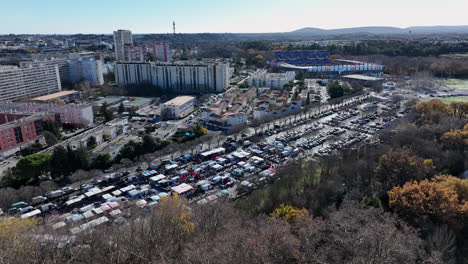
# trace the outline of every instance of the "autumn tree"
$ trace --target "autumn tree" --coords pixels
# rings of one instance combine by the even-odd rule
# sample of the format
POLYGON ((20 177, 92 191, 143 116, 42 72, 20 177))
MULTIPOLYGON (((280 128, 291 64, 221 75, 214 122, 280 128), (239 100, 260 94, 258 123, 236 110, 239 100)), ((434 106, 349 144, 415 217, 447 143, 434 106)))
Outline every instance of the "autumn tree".
POLYGON ((308 216, 309 212, 305 209, 299 209, 295 207, 287 205, 282 204, 271 213, 271 217, 275 219, 281 219, 286 221, 290 223, 296 222, 299 218, 308 216))
POLYGON ((376 174, 385 191, 395 186, 400 186, 413 179, 420 180, 428 176, 433 168, 432 160, 425 160, 415 155, 412 155, 408 150, 399 150, 395 151, 390 151, 382 155, 379 159, 376 170, 376 174))
POLYGON ((468 181, 467 179, 463 179, 449 175, 437 175, 434 180, 438 183, 455 191, 458 195, 460 201, 468 201, 468 181))
POLYGON ((468 125, 464 125, 466 126, 462 129, 457 129, 449 131, 443 134, 441 138, 442 142, 448 146, 452 147, 452 148, 461 150, 465 149, 468 145, 468 125))
POLYGON ((16 263, 20 262, 25 263, 33 263, 34 260, 33 255, 35 243, 32 243, 30 233, 35 228, 36 222, 30 219, 4 218, 0 218, 0 263, 16 263))
POLYGON ((460 200, 456 191, 436 181, 432 181, 425 179, 421 181, 413 181, 407 183, 401 187, 397 186, 388 192, 389 198, 389 203, 390 207, 403 217, 411 221, 413 221, 419 218, 424 219, 428 218, 433 220, 451 224, 459 224, 460 218, 466 215, 468 204, 466 200, 460 200))

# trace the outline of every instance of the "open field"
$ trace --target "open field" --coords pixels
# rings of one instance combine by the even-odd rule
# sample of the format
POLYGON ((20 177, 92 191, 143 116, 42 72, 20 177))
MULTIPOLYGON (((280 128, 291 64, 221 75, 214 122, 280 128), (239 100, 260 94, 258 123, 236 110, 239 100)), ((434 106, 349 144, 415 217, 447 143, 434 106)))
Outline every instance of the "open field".
POLYGON ((468 57, 468 53, 458 53, 454 54, 445 54, 440 56, 443 57, 448 57, 455 58, 459 57, 458 58, 462 57, 464 58, 468 57))
POLYGON ((433 100, 438 100, 446 104, 449 104, 453 102, 468 102, 468 96, 454 96, 456 97, 438 98, 427 98, 420 100, 423 102, 425 102, 433 100))
POLYGON ((448 79, 444 81, 443 80, 443 84, 449 88, 456 89, 468 89, 468 80, 458 79, 448 79))

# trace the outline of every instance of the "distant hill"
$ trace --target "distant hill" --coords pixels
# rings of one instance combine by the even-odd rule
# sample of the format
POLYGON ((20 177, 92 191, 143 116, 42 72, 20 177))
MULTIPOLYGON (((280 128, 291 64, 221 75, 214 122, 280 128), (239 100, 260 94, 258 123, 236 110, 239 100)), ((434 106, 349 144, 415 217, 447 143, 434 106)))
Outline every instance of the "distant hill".
POLYGON ((425 34, 448 33, 468 33, 468 26, 417 26, 415 27, 402 28, 392 27, 356 27, 352 28, 332 29, 324 29, 308 27, 289 32, 286 34, 301 35, 333 35, 356 34, 406 34, 410 32, 410 31, 414 34, 425 34))

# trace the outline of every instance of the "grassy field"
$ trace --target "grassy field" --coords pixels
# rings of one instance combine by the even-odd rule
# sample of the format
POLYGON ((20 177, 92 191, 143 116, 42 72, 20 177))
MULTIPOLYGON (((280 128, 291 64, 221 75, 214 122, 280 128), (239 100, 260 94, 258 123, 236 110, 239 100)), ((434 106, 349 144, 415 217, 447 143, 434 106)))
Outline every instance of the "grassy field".
POLYGON ((468 80, 458 79, 448 79, 443 82, 443 84, 446 86, 453 89, 468 89, 468 80))
POLYGON ((468 53, 460 53, 456 54, 446 54, 440 56, 444 57, 468 57, 468 53))
POLYGON ((446 104, 449 104, 453 102, 468 102, 468 96, 454 96, 456 97, 438 98, 427 98, 420 100, 423 102, 434 100, 438 100, 446 104))

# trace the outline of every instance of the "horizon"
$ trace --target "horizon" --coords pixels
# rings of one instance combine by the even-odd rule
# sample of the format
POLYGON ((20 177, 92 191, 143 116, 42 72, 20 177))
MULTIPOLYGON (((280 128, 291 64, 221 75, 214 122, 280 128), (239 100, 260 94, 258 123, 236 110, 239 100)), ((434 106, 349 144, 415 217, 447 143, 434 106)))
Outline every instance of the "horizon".
POLYGON ((5 10, 20 10, 4 14, 4 20, 13 22, 7 27, 0 28, 0 34, 41 34, 48 35, 55 34, 62 35, 85 34, 111 34, 115 30, 121 28, 130 30, 136 34, 161 34, 172 33, 172 22, 176 21, 176 32, 189 34, 206 33, 284 33, 304 28, 337 29, 361 27, 393 27, 402 28, 422 26, 466 26, 465 13, 468 3, 461 0, 448 0, 443 2, 432 0, 427 1, 417 0, 408 1, 396 0, 391 3, 384 1, 358 0, 351 3, 340 0, 321 1, 291 0, 287 2, 276 0, 272 1, 256 0, 252 1, 240 0, 236 2, 224 1, 202 0, 195 3, 188 0, 176 0, 169 3, 161 1, 140 0, 136 3, 106 0, 97 2, 88 0, 82 0, 78 6, 71 3, 53 0, 37 1, 27 0, 20 3, 11 1, 3 4, 5 10), (442 11, 448 6, 454 6, 450 13, 442 11))
MULTIPOLYGON (((176 32, 176 34, 273 34, 290 33, 298 30, 307 29, 314 29, 330 31, 335 30, 353 29, 362 28, 391 28, 400 29, 404 30, 409 28, 426 27, 468 27, 468 24, 464 25, 437 25, 415 26, 404 27, 386 26, 385 25, 379 26, 362 26, 356 27, 334 28, 329 28, 329 29, 313 27, 305 27, 294 29, 290 31, 279 32, 176 32)), ((103 32, 89 33, 78 32, 74 33, 0 33, 0 35, 62 35, 80 35, 78 34, 87 35, 113 35, 113 31, 120 30, 130 30, 123 28, 115 28, 112 32, 108 32, 102 33, 103 32)), ((158 35, 173 34, 170 32, 136 32, 132 31, 132 35, 152 35, 150 34, 158 35)))

